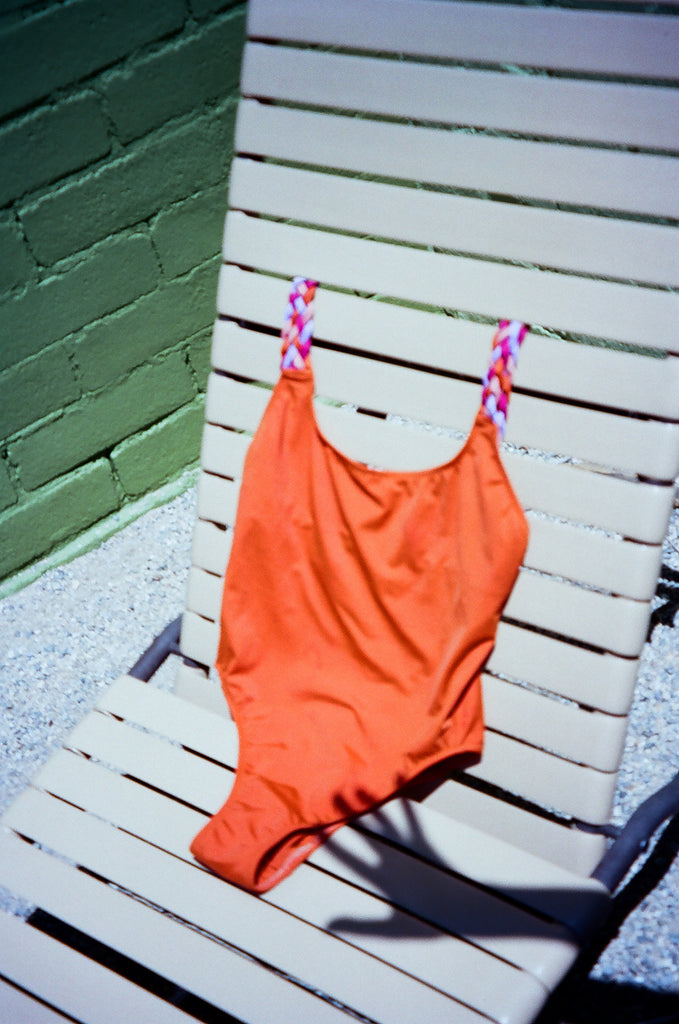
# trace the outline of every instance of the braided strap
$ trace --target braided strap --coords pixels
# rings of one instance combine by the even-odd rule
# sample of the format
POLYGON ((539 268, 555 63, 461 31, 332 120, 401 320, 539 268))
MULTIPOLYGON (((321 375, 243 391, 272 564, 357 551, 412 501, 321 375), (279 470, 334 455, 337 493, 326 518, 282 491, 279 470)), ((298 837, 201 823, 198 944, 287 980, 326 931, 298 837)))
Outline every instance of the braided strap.
POLYGON ((301 370, 310 367, 309 356, 314 328, 313 309, 314 299, 317 283, 299 276, 293 279, 289 300, 284 317, 284 322, 281 334, 282 344, 281 351, 282 355, 281 369, 291 368, 301 370))
POLYGON ((482 404, 491 420, 496 424, 500 437, 504 438, 508 405, 512 386, 512 376, 518 361, 519 349, 527 332, 527 326, 519 321, 510 321, 502 320, 494 337, 490 363, 483 380, 482 404))

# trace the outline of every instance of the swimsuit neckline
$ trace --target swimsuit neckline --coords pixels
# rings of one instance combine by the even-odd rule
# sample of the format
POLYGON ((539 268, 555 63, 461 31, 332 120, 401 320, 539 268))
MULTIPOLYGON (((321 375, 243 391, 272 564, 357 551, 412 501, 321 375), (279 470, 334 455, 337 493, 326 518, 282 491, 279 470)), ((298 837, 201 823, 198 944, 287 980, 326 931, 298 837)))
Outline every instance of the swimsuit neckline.
POLYGON ((487 415, 482 404, 477 410, 470 429, 460 448, 448 459, 433 466, 420 469, 385 469, 369 465, 348 455, 329 440, 318 421, 314 404, 315 390, 315 380, 312 366, 308 366, 304 370, 294 369, 282 369, 280 378, 309 385, 309 411, 315 438, 332 456, 336 462, 343 464, 345 469, 378 479, 405 480, 414 480, 441 475, 451 471, 466 457, 478 434, 486 423, 492 429, 494 448, 498 455, 498 461, 502 464, 499 454, 499 446, 496 427, 487 415))

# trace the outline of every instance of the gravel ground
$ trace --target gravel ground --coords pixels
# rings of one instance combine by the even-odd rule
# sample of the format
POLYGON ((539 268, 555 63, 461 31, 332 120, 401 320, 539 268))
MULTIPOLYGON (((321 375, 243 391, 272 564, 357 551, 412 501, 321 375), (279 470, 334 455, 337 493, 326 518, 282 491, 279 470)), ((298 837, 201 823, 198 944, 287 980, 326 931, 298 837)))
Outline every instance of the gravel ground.
MULTIPOLYGON (((0 693, 3 713, 0 725, 0 810, 24 787, 54 747, 94 703, 100 690, 134 662, 145 646, 182 607, 195 505, 195 490, 189 490, 169 504, 149 512, 91 552, 50 571, 18 593, 0 601, 0 693)), ((665 551, 664 594, 655 600, 661 613, 646 651, 637 696, 630 721, 625 768, 621 775, 615 816, 621 821, 640 801, 679 770, 679 622, 674 629, 679 574, 679 513, 675 513, 665 551)), ((630 915, 620 934, 601 957, 592 977, 679 994, 679 858, 655 892, 630 915)), ((11 910, 15 905, 5 896, 0 904, 11 910)))
MULTIPOLYGON (((664 548, 662 576, 655 601, 655 618, 651 639, 645 648, 633 706, 630 715, 625 753, 619 778, 614 819, 618 824, 626 821, 640 802, 672 778, 679 770, 679 580, 679 510, 675 510, 664 548)), ((624 924, 616 941, 607 948, 593 972, 595 978, 621 981, 679 994, 679 856, 658 887, 630 916, 624 924)), ((679 1005, 676 1014, 673 1021, 679 1021, 679 1005)))

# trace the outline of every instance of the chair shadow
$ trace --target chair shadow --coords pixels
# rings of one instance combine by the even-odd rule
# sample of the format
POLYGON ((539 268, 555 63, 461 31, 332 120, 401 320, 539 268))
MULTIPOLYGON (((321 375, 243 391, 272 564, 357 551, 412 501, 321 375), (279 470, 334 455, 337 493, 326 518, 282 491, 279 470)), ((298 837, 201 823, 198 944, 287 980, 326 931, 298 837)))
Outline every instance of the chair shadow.
MULTIPOLYGON (((679 814, 665 826, 645 861, 630 880, 611 902, 609 913, 567 976, 550 998, 535 1024, 644 1024, 679 1024, 679 993, 653 990, 642 985, 591 978, 590 974, 605 948, 616 936, 623 921, 657 885, 671 865, 679 850, 679 814)), ((432 930, 424 925, 421 917, 404 906, 403 893, 404 874, 394 874, 394 850, 408 850, 421 860, 433 865, 432 877, 437 876, 438 884, 430 892, 422 891, 432 907, 443 908, 450 897, 445 890, 455 876, 444 868, 441 857, 425 837, 410 800, 401 800, 401 820, 397 828, 385 805, 372 813, 373 828, 369 830, 358 820, 355 825, 366 844, 366 856, 362 857, 346 848, 334 836, 327 842, 335 858, 348 869, 358 885, 393 904, 388 915, 377 920, 361 920, 340 916, 329 923, 329 929, 351 941, 352 936, 383 936, 395 939, 432 938, 432 930)), ((472 939, 476 936, 505 934, 500 927, 476 920, 461 909, 462 932, 472 939)), ((504 892, 505 898, 514 903, 530 902, 530 890, 516 889, 504 892)), ((549 899, 570 901, 573 894, 554 890, 548 894, 549 899)), ((531 917, 526 915, 524 936, 531 934, 531 917)))
POLYGON ((576 984, 572 982, 568 995, 558 995, 552 998, 534 1024, 610 1024, 679 1024, 679 994, 651 990, 642 985, 589 978, 583 978, 576 984))
POLYGON ((645 861, 612 901, 611 913, 583 952, 567 977, 551 998, 535 1024, 598 1024, 610 1020, 618 1024, 679 1024, 679 992, 657 991, 642 985, 592 978, 590 974, 606 947, 613 941, 626 918, 656 887, 669 869, 679 851, 679 814, 674 816, 664 828, 645 861))
MULTIPOLYGON (((373 919, 360 919, 352 916, 336 917, 327 923, 329 930, 351 941, 352 936, 379 936, 395 940, 420 938, 429 942, 447 934, 446 921, 454 912, 457 930, 466 937, 513 936, 516 932, 516 918, 498 920, 492 909, 480 910, 478 887, 455 875, 440 852, 430 843, 422 829, 412 801, 399 798, 354 821, 353 831, 361 836, 361 848, 346 842, 346 834, 340 833, 331 837, 325 845, 335 861, 345 869, 345 876, 354 884, 378 897, 385 912, 384 916, 373 919), (420 869, 414 872, 413 856, 420 869)), ((551 905, 556 915, 569 909, 574 898, 571 890, 541 888, 538 899, 551 905)), ((507 887, 502 898, 516 906, 531 905, 537 893, 529 887, 507 887)), ((522 937, 537 937, 543 934, 540 917, 527 913, 522 918, 522 937)))
POLYGON ((679 571, 674 570, 664 563, 661 568, 660 577, 656 591, 656 595, 662 602, 652 612, 649 625, 648 640, 650 640, 656 625, 674 626, 677 613, 679 609, 679 571))

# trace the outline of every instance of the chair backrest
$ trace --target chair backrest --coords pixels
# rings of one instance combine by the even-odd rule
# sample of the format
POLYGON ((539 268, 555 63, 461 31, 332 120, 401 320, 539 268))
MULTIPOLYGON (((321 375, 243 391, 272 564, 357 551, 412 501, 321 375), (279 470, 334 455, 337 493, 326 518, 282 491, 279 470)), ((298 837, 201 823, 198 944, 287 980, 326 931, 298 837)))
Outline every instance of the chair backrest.
MULTIPOLYGON (((251 0, 215 332, 195 541, 181 645, 186 656, 208 666, 216 651, 220 598, 245 451, 278 375, 278 333, 292 275, 318 279, 314 356, 320 424, 334 444, 356 458, 384 467, 432 466, 450 457, 473 421, 495 322, 509 316, 531 324, 515 380, 505 451, 506 467, 529 517, 531 536, 524 567, 507 607, 483 684, 488 736, 482 764, 448 782, 428 799, 433 806, 585 873, 591 870, 605 842, 595 829, 609 820, 639 657, 644 645, 679 461, 679 22, 669 4, 658 14, 431 0, 251 0)), ((198 695, 200 672, 186 666, 179 686, 198 695)))

